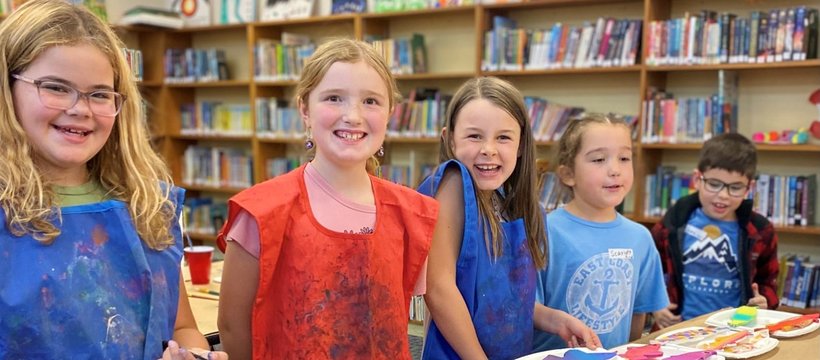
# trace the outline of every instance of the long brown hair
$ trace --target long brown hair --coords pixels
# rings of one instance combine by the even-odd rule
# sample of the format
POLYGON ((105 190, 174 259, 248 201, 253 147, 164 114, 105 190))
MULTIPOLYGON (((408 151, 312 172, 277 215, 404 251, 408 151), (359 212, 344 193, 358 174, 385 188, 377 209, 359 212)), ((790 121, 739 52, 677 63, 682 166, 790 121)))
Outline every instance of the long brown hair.
MULTIPOLYGON (((536 187, 535 152, 534 140, 523 99, 519 91, 510 83, 494 77, 480 77, 469 80, 457 91, 448 107, 444 125, 447 129, 440 148, 440 162, 455 159, 453 132, 458 114, 469 102, 479 99, 485 99, 506 112, 516 120, 521 130, 519 149, 519 158, 512 173, 502 186, 505 195, 502 205, 503 210, 513 218, 524 218, 528 247, 537 268, 545 268, 547 264, 548 247, 544 225, 543 212, 538 202, 538 192, 536 187)), ((495 215, 490 194, 476 190, 479 211, 482 219, 488 248, 496 258, 502 255, 503 235, 499 220, 495 215)))
POLYGON ((5 149, 0 154, 0 203, 7 217, 7 225, 13 235, 21 236, 29 232, 36 239, 47 244, 60 234, 60 229, 55 223, 61 221, 61 213, 55 202, 56 196, 34 161, 34 150, 16 116, 11 88, 14 80, 9 75, 23 72, 46 50, 55 46, 91 45, 98 49, 108 58, 114 72, 114 90, 126 96, 108 139, 102 148, 87 164, 91 178, 99 182, 111 197, 126 202, 138 233, 143 241, 152 249, 161 249, 174 244, 174 239, 170 231, 176 209, 169 199, 172 180, 164 163, 151 147, 142 111, 141 97, 128 64, 122 54, 123 45, 108 25, 82 6, 74 6, 65 1, 53 0, 33 0, 26 3, 0 23, 0 92, 5 106, 0 107, 0 142, 5 149))

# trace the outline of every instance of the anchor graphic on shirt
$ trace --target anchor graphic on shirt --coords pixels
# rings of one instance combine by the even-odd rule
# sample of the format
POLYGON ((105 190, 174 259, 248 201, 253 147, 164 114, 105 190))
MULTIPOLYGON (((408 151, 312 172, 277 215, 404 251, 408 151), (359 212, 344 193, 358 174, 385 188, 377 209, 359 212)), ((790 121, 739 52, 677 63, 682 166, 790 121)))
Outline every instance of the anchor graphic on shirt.
POLYGON ((606 269, 604 275, 605 280, 594 280, 593 285, 602 285, 603 289, 599 304, 595 304, 588 293, 586 296, 584 302, 586 306, 598 314, 603 315, 608 313, 615 309, 618 305, 616 300, 611 306, 607 306, 607 299, 610 286, 620 284, 620 281, 612 280, 615 272, 611 269, 606 269))

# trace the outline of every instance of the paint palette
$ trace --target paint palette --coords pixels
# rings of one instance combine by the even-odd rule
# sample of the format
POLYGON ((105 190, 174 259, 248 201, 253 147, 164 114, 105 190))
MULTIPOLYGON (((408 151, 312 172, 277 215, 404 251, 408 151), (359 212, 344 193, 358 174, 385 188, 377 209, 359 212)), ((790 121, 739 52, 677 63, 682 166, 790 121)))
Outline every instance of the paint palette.
MULTIPOLYGON (((739 330, 750 330, 764 328, 765 326, 774 324, 786 320, 799 317, 799 314, 773 310, 759 309, 755 321, 745 325, 736 327, 739 330)), ((790 330, 779 330, 771 333, 771 336, 785 338, 799 336, 813 331, 820 328, 820 322, 810 322, 799 328, 793 328, 790 330)), ((728 309, 711 315, 705 322, 709 325, 718 326, 727 326, 736 309, 728 309)))
POLYGON ((615 351, 608 351, 603 349, 591 350, 584 348, 564 348, 535 353, 516 359, 517 360, 590 360, 622 360, 622 358, 618 357, 615 351))
POLYGON ((756 356, 770 351, 776 347, 779 341, 770 337, 766 330, 756 332, 748 331, 741 331, 727 327, 720 327, 709 326, 705 327, 691 327, 665 333, 651 342, 690 351, 705 350, 715 350, 719 356, 727 358, 737 358, 741 359, 756 356))
POLYGON ((725 360, 725 357, 717 355, 715 351, 708 351, 674 346, 657 344, 643 345, 628 344, 619 347, 613 348, 612 351, 617 351, 620 358, 631 360, 721 360, 725 360), (661 354, 657 355, 656 348, 661 354))
POLYGON ((663 345, 670 344, 683 345, 688 344, 692 346, 696 345, 700 341, 712 337, 725 330, 714 326, 709 326, 705 327, 690 327, 665 333, 650 342, 663 345))
MULTIPOLYGON (((750 358, 756 356, 766 353, 774 349, 780 342, 776 339, 769 337, 768 331, 764 330, 751 333, 747 332, 736 333, 724 336, 729 338, 734 341, 718 345, 717 354, 727 358, 740 359, 750 358), (747 335, 737 339, 742 333, 747 335)), ((698 344, 698 348, 711 348, 717 339, 703 341, 698 344)))

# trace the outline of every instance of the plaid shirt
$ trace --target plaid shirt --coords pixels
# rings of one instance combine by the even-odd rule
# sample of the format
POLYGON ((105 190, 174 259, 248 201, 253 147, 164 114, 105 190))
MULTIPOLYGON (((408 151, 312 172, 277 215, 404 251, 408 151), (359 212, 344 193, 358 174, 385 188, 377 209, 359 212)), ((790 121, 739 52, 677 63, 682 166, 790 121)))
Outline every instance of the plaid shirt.
MULTIPOLYGON (((753 204, 751 200, 744 200, 736 212, 740 229, 739 249, 738 258, 738 268, 741 284, 741 304, 746 304, 753 294, 751 284, 757 283, 760 294, 766 298, 769 309, 775 309, 779 305, 776 293, 776 282, 779 270, 777 255, 777 238, 773 226, 766 218, 752 210, 753 204)), ((684 306, 682 293, 683 287, 682 274, 683 270, 682 253, 684 230, 692 213, 701 206, 697 193, 680 199, 651 230, 657 249, 660 253, 665 280, 670 303, 678 304, 678 308, 673 312, 679 315, 684 306)))

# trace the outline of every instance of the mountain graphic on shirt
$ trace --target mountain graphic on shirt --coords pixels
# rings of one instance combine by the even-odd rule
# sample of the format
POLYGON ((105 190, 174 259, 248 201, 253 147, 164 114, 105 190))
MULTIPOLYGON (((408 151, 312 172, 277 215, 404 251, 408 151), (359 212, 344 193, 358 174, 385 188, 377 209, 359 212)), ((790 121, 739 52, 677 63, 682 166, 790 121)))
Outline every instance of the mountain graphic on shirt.
POLYGON ((684 264, 688 264, 701 259, 718 263, 724 265, 730 273, 735 271, 737 266, 736 262, 736 258, 727 235, 722 234, 715 238, 709 236, 705 236, 698 240, 688 249, 683 253, 684 264))

